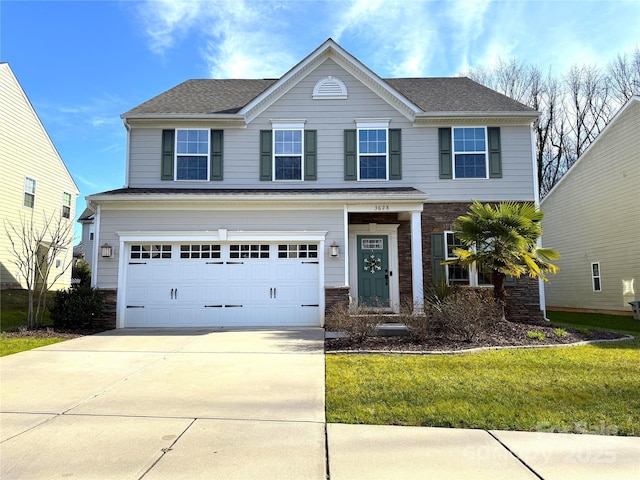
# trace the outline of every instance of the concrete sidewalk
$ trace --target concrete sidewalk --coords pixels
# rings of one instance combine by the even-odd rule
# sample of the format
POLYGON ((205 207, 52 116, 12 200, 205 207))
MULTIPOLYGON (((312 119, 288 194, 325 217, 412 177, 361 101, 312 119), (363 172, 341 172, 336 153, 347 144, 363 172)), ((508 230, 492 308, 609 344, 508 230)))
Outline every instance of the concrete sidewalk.
POLYGON ((328 424, 325 431, 323 329, 245 330, 144 330, 117 330, 0 358, 0 478, 5 479, 275 479, 410 479, 414 478, 533 479, 601 478, 640 479, 640 438, 408 427, 328 424))

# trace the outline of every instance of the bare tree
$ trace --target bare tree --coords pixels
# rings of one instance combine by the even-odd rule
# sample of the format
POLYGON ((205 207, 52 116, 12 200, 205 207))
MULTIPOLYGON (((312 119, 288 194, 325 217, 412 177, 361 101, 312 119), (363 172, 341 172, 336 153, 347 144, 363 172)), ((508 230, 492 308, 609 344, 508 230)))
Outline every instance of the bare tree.
POLYGON ((619 54, 608 66, 608 76, 611 86, 612 94, 621 105, 630 99, 633 95, 640 95, 640 47, 636 46, 635 50, 629 57, 625 54, 619 54))
POLYGON ((46 298, 49 290, 70 267, 72 263, 72 223, 63 219, 59 212, 48 215, 43 211, 41 226, 37 225, 33 213, 27 217, 20 213, 20 225, 14 225, 5 219, 4 226, 18 270, 25 281, 28 293, 27 329, 37 328, 42 325, 46 308, 46 298), (53 266, 56 260, 60 260, 60 266, 52 276, 53 266), (36 303, 34 309, 34 299, 36 303))

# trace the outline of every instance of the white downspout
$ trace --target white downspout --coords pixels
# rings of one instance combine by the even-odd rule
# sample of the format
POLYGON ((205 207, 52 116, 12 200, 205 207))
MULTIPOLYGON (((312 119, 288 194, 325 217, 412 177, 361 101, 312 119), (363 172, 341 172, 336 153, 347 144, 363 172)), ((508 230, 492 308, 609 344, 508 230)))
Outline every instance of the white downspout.
MULTIPOLYGON (((534 199, 534 203, 537 208, 540 208, 540 187, 538 177, 538 166, 536 156, 534 122, 531 126, 531 142, 532 156, 533 178, 534 199)), ((546 315, 546 302, 544 281, 540 279, 538 281, 540 309, 543 313, 544 321, 550 321, 546 315)), ((538 238, 537 243, 538 247, 542 247, 542 238, 538 238)))
POLYGON ((125 158, 125 188, 129 188, 129 178, 130 156, 130 142, 131 128, 126 119, 126 118, 122 120, 127 131, 126 151, 125 158))

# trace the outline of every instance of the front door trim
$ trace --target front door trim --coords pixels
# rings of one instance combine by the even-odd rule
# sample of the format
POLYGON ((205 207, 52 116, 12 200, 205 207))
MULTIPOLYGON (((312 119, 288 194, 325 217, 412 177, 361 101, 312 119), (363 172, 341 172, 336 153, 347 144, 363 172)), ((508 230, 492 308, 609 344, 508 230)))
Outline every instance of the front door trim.
POLYGON ((358 258, 357 251, 357 239, 358 235, 374 235, 387 236, 388 240, 389 262, 389 269, 390 273, 389 284, 389 299, 390 305, 389 310, 395 313, 399 313, 400 304, 399 285, 398 250, 398 231, 399 224, 383 224, 372 223, 364 225, 356 224, 352 224, 348 225, 349 251, 353 253, 349 257, 349 277, 351 288, 351 296, 354 300, 354 304, 357 305, 358 293, 358 271, 357 264, 358 258))

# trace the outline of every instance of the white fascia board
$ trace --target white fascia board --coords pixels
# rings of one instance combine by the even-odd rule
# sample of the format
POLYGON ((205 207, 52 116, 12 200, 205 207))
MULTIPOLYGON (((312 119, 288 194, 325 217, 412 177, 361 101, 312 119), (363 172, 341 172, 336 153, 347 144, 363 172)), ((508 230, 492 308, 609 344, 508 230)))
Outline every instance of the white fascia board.
POLYGON ((206 119, 208 120, 213 119, 236 120, 244 120, 244 115, 238 114, 214 114, 192 113, 147 113, 143 114, 122 114, 121 118, 125 120, 138 119, 206 119))
POLYGON ((539 118, 540 112, 480 112, 475 111, 471 112, 426 112, 415 115, 414 126, 426 126, 477 123, 479 122, 495 124, 502 123, 507 123, 514 124, 518 123, 528 125, 534 122, 539 118))
POLYGON ((169 196, 165 194, 153 194, 137 196, 126 194, 121 196, 113 195, 94 195, 87 198, 93 203, 100 204, 104 207, 116 207, 120 205, 124 206, 128 204, 138 208, 142 205, 149 206, 155 203, 165 208, 172 205, 181 209, 185 207, 193 208, 199 205, 205 207, 229 205, 242 208, 269 207, 281 205, 287 208, 295 208, 299 206, 306 208, 310 206, 301 204, 307 203, 317 206, 337 205, 341 207, 346 203, 352 203, 373 202, 393 204, 402 203, 424 203, 429 197, 423 193, 359 193, 353 192, 322 196, 310 194, 283 195, 275 197, 267 194, 255 195, 219 195, 205 196, 201 194, 179 194, 169 196))

